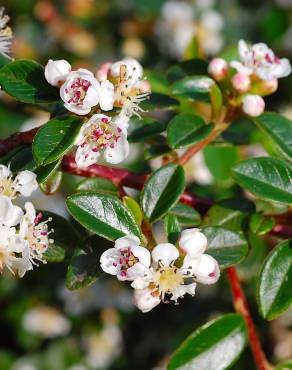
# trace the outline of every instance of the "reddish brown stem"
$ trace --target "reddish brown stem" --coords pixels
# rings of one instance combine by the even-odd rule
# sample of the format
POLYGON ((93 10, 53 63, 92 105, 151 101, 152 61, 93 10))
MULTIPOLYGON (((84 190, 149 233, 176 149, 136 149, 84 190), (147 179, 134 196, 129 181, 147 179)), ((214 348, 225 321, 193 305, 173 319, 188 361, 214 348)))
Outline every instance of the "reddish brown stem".
POLYGON ((246 323, 248 332, 249 342, 253 355, 255 362, 257 366, 258 370, 269 370, 272 368, 269 364, 261 347, 261 344, 259 340, 253 320, 251 316, 246 298, 238 277, 235 267, 231 267, 227 269, 227 271, 229 280, 231 285, 233 296, 233 301, 234 307, 237 312, 242 315, 246 323))

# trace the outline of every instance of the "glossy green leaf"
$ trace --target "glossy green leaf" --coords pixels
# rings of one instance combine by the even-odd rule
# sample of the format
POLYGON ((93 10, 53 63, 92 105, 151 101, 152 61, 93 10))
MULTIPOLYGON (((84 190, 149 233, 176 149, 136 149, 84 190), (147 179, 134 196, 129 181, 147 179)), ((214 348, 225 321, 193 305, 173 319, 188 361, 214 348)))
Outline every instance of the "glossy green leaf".
POLYGON ((172 89, 172 93, 176 96, 183 97, 188 99, 192 101, 203 101, 210 102, 210 91, 212 87, 215 83, 212 79, 206 76, 195 76, 189 76, 182 79, 174 83, 172 89))
POLYGON ((185 184, 184 172, 182 167, 174 164, 170 164, 160 168, 152 174, 144 185, 141 195, 141 205, 146 219, 151 223, 164 216, 167 212, 177 201, 184 190, 185 184))
POLYGON ((100 267, 100 262, 99 264, 100 257, 104 250, 112 248, 112 244, 108 241, 100 238, 96 236, 92 236, 86 240, 82 244, 82 248, 77 249, 71 259, 66 276, 66 285, 68 289, 73 290, 79 289, 88 286, 96 281, 103 272, 100 267))
POLYGON ((235 232, 219 226, 210 226, 202 229, 208 240, 208 246, 207 253, 213 256, 218 262, 221 268, 226 268, 230 266, 234 265, 238 263, 244 259, 248 252, 248 245, 246 240, 242 236, 235 232))
POLYGON ((195 75, 193 74, 202 75, 207 74, 208 64, 209 63, 205 60, 201 59, 193 59, 185 61, 184 61, 170 67, 167 73, 167 77, 170 83, 172 83, 185 77, 189 75, 195 75))
POLYGON ((136 221, 138 225, 142 225, 141 224, 143 220, 143 216, 142 211, 139 205, 136 201, 136 200, 128 196, 124 196, 123 198, 123 202, 125 206, 129 209, 136 221))
POLYGON ((165 232, 167 236, 168 241, 173 244, 175 245, 180 235, 181 229, 180 224, 177 218, 174 214, 167 214, 164 221, 165 228, 165 232))
POLYGON ((239 314, 226 314, 206 324, 198 329, 184 341, 171 358, 167 370, 223 370, 227 369, 237 360, 244 348, 246 343, 246 329, 244 319, 239 314))
POLYGON ((191 114, 186 113, 182 113, 174 117, 169 123, 167 130, 167 140, 169 145, 174 149, 186 147, 186 146, 200 142, 202 140, 208 136, 212 130, 214 126, 213 124, 206 125, 205 121, 199 116, 191 114))
POLYGON ((85 192, 83 193, 77 193, 68 197, 66 202, 69 211, 74 218, 82 225, 89 230, 109 240, 115 240, 120 237, 131 234, 141 238, 141 232, 134 218, 130 212, 117 197, 107 194, 92 192, 85 192))
POLYGON ((288 240, 283 242, 273 249, 264 262, 262 270, 260 274, 258 289, 258 300, 260 312, 265 319, 272 320, 288 309, 292 302, 292 240, 288 240))
POLYGON ((0 69, 0 84, 3 90, 7 92, 10 95, 21 101, 28 103, 52 103, 57 101, 60 99, 59 90, 48 83, 45 78, 44 73, 44 68, 39 64, 30 60, 16 60, 0 69))
POLYGON ((49 247, 44 255, 45 259, 49 262, 61 262, 68 256, 73 253, 74 249, 80 244, 80 237, 73 226, 64 218, 54 213, 47 211, 41 211, 43 216, 43 220, 51 219, 48 224, 49 229, 54 231, 50 234, 50 238, 53 239, 53 243, 49 247))
POLYGON ((33 141, 33 153, 36 160, 38 164, 45 165, 51 163, 55 161, 61 157, 72 147, 77 136, 79 132, 83 121, 81 118, 74 116, 67 116, 63 117, 55 118, 49 121, 39 129, 33 141))
POLYGON ((265 131, 278 146, 283 153, 288 158, 292 161, 292 121, 287 118, 280 115, 276 113, 268 112, 260 116, 255 119, 255 121, 259 127, 265 131))
POLYGON ((61 159, 60 159, 56 161, 48 164, 44 166, 39 166, 35 171, 35 172, 37 175, 37 180, 40 185, 44 184, 47 181, 54 175, 59 167, 60 163, 61 163, 61 159))
POLYGON ((185 227, 189 226, 195 226, 199 225, 201 221, 201 217, 199 213, 193 208, 179 201, 176 205, 169 210, 169 214, 173 214, 177 219, 178 220, 180 225, 185 227))
POLYGON ((161 109, 170 109, 175 107, 179 104, 178 100, 171 97, 165 94, 157 93, 152 93, 149 99, 143 101, 140 106, 143 109, 150 111, 161 109))
POLYGON ((91 191, 97 192, 108 193, 114 195, 118 195, 118 189, 112 181, 104 178, 89 178, 82 180, 77 186, 76 191, 78 192, 91 191))
POLYGON ((32 152, 32 147, 30 146, 26 146, 21 149, 14 154, 10 159, 8 163, 10 164, 10 167, 13 172, 17 172, 25 170, 34 171, 36 170, 37 166, 37 164, 34 159, 32 152))
POLYGON ((277 365, 276 369, 274 370, 288 370, 292 369, 292 359, 285 361, 277 365))
POLYGON ((269 157, 257 157, 259 158, 254 158, 241 162, 234 167, 233 166, 232 172, 234 179, 242 186, 256 195, 263 198, 288 204, 292 204, 292 169, 291 165, 283 160, 269 157))
POLYGON ((131 142, 144 142, 153 137, 161 133, 165 130, 165 125, 162 123, 158 121, 153 121, 149 122, 148 122, 139 127, 134 129, 128 137, 128 141, 131 142))
POLYGON ((251 216, 249 227, 250 225, 250 230, 255 234, 260 235, 264 235, 272 230, 272 229, 275 224, 274 218, 265 216, 263 214, 259 213, 255 213, 251 216))

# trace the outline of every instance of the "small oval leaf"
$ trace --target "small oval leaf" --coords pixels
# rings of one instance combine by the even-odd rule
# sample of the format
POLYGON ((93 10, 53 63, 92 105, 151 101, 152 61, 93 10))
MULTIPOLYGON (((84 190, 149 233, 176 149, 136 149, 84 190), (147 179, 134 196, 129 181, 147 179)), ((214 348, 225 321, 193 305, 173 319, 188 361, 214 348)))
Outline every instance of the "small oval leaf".
POLYGON ((278 245, 267 257, 263 265, 259 280, 258 291, 258 301, 261 315, 266 319, 271 320, 278 316, 292 304, 292 240, 287 240, 278 245))
POLYGON ((66 202, 69 211, 74 218, 82 225, 89 230, 109 240, 115 240, 120 237, 131 234, 138 236, 141 240, 142 238, 140 229, 129 210, 127 209, 117 197, 111 195, 94 192, 85 192, 83 193, 77 193, 68 197, 66 202))
POLYGON ((141 205, 146 219, 151 223, 164 216, 167 212, 178 200, 184 190, 185 184, 184 172, 182 167, 174 164, 170 164, 160 168, 152 174, 144 185, 141 195, 141 205))
POLYGON ((239 314, 226 314, 206 324, 198 329, 185 340, 172 357, 168 366, 167 370, 190 370, 194 369, 203 370, 224 370, 230 367, 237 359, 243 350, 246 343, 246 329, 244 319, 239 314))

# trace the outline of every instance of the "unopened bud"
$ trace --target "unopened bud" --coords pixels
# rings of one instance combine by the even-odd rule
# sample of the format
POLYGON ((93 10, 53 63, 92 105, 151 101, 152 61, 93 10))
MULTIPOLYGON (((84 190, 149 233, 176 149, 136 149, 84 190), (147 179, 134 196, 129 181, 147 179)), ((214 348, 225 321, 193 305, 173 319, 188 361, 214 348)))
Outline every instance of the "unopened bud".
POLYGON ((71 65, 65 60, 60 60, 52 61, 54 60, 49 60, 45 68, 45 77, 49 84, 53 85, 54 86, 60 86, 66 79, 68 75, 71 71, 71 65))
POLYGON ((249 94, 244 97, 242 103, 242 108, 243 112, 250 116, 255 117, 259 116, 263 113, 265 108, 265 104, 264 100, 261 96, 257 95, 253 95, 249 94))
POLYGON ((252 90, 255 94, 260 94, 258 95, 264 96, 269 95, 275 92, 278 88, 278 80, 276 79, 275 79, 267 81, 263 80, 256 84, 252 90))
POLYGON ((108 79, 108 75, 112 64, 112 62, 104 62, 99 68, 96 73, 96 78, 101 82, 106 81, 108 79))
POLYGON ((223 79, 227 76, 228 70, 228 65, 226 61, 224 59, 220 58, 213 58, 209 64, 208 69, 208 73, 217 81, 219 81, 223 79))
POLYGON ((238 73, 233 76, 231 81, 233 88, 237 91, 241 93, 247 92, 250 88, 251 84, 250 77, 246 74, 242 73, 238 73))

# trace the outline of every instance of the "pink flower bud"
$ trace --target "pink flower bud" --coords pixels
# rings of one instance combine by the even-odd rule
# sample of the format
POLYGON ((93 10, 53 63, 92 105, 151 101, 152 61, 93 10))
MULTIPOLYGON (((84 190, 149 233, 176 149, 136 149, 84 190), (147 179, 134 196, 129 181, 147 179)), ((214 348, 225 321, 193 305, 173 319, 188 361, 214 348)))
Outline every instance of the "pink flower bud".
POLYGON ((71 65, 65 60, 58 60, 52 61, 54 60, 49 60, 45 68, 45 77, 49 84, 53 85, 54 86, 60 86, 66 79, 71 70, 71 65))
POLYGON ((215 58, 210 61, 208 68, 208 72, 215 80, 219 81, 223 79, 227 76, 228 69, 228 65, 226 61, 224 59, 220 58, 215 58))
POLYGON ((244 97, 242 103, 242 108, 243 112, 250 116, 255 117, 259 116, 263 113, 265 108, 265 104, 264 100, 261 96, 257 95, 253 95, 249 94, 244 97))
POLYGON ((275 92, 278 88, 278 80, 276 79, 272 79, 274 80, 266 81, 262 81, 260 85, 260 88, 262 95, 269 95, 275 92))
POLYGON ((250 89, 251 83, 250 79, 248 75, 243 73, 238 73, 234 75, 231 81, 232 85, 234 89, 241 93, 247 92, 250 89))

